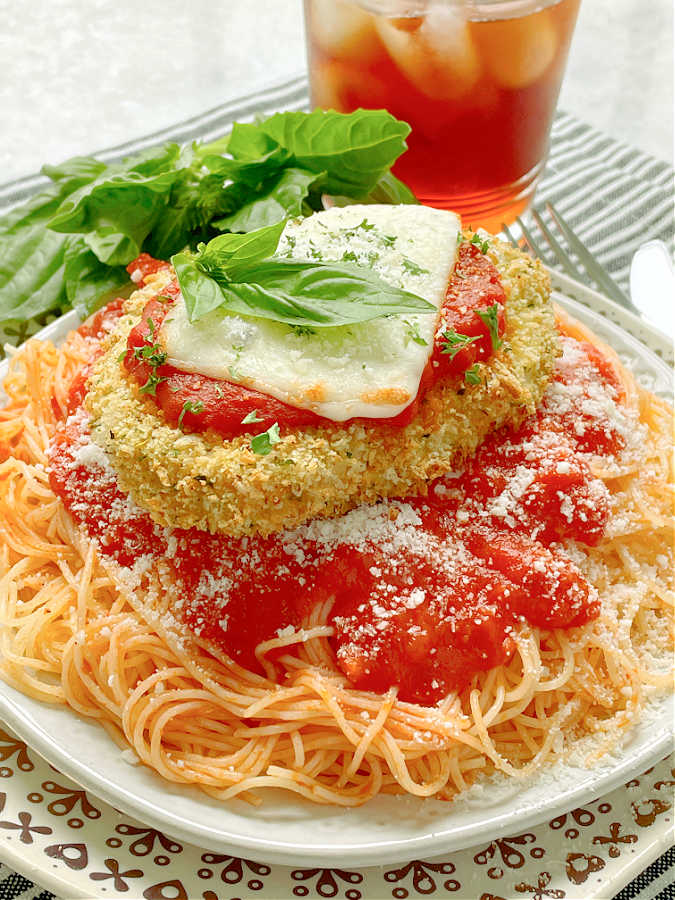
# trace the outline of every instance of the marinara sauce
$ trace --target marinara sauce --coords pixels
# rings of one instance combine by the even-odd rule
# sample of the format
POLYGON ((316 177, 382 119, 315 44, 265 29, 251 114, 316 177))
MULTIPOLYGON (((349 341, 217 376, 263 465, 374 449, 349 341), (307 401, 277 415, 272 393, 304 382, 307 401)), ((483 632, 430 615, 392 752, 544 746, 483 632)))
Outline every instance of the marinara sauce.
MULTIPOLYGON (((50 483, 78 524, 98 543, 102 554, 122 566, 121 574, 135 566, 146 572, 168 571, 172 609, 179 622, 245 667, 262 673, 264 642, 293 636, 320 603, 330 605, 331 644, 336 664, 355 687, 380 692, 396 685, 400 699, 429 705, 469 684, 476 674, 506 662, 513 652, 518 629, 524 624, 546 628, 570 628, 584 624, 599 615, 598 594, 563 548, 567 538, 592 546, 602 538, 609 514, 609 496, 603 482, 593 476, 589 462, 618 453, 625 441, 620 408, 621 386, 610 364, 592 345, 563 337, 564 354, 538 412, 517 431, 505 430, 491 436, 463 469, 432 482, 427 495, 357 509, 337 519, 316 520, 292 532, 239 539, 198 531, 160 528, 121 491, 103 453, 90 441, 86 411, 79 406, 58 428, 50 450, 50 483)), ((271 662, 294 650, 292 645, 266 653, 271 662)))
MULTIPOLYGON (((309 410, 290 406, 268 395, 239 384, 198 374, 183 372, 165 363, 159 335, 162 323, 180 291, 174 280, 158 296, 147 303, 137 324, 129 334, 124 366, 138 384, 140 392, 153 399, 170 425, 199 432, 210 430, 227 439, 243 434, 260 434, 277 423, 283 431, 314 425, 329 425, 336 428, 345 427, 355 420, 336 422, 322 417, 309 410), (258 420, 253 426, 242 422, 253 410, 258 420)), ((456 264, 450 279, 441 311, 433 349, 416 397, 403 412, 392 418, 358 421, 403 427, 415 417, 424 392, 436 381, 451 376, 460 376, 475 363, 489 360, 506 328, 504 309, 505 294, 496 267, 478 246, 465 241, 458 249, 456 264), (456 351, 447 335, 455 334, 468 339, 465 347, 456 351), (490 313, 492 317, 493 331, 485 320, 490 313)), ((143 254, 127 267, 138 281, 168 265, 143 254)))

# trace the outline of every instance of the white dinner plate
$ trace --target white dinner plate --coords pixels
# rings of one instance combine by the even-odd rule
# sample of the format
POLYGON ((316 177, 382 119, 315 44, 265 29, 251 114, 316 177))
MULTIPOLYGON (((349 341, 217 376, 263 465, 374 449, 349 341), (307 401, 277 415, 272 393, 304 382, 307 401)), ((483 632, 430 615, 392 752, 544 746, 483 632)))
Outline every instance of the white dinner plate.
MULTIPOLYGON (((378 865, 431 856, 468 847, 501 835, 523 830, 602 795, 664 757, 673 746, 673 706, 671 697, 652 707, 646 718, 619 749, 593 769, 559 767, 545 769, 526 781, 492 778, 487 787, 471 790, 467 796, 451 803, 408 797, 379 796, 356 810, 321 806, 281 793, 266 793, 262 806, 254 809, 239 799, 225 803, 211 799, 195 788, 170 784, 143 766, 131 766, 101 727, 65 708, 50 706, 28 698, 0 681, 0 716, 35 750, 58 769, 113 806, 177 838, 218 851, 284 865, 378 865)), ((616 349, 644 386, 663 397, 672 397, 673 375, 663 359, 668 357, 669 345, 661 335, 601 296, 553 273, 556 300, 616 349)), ((41 336, 59 342, 78 321, 72 312, 43 330, 41 336)))

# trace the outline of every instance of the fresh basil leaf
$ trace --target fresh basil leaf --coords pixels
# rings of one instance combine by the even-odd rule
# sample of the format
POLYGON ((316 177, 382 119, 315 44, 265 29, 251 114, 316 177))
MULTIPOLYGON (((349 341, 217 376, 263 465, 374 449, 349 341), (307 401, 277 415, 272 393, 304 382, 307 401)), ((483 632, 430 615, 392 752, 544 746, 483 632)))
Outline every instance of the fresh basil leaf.
POLYGON ((258 315, 263 315, 265 304, 269 302, 280 311, 288 307, 288 324, 331 327, 366 321, 386 315, 434 312, 436 308, 429 302, 412 293, 388 284, 370 269, 347 263, 321 262, 303 262, 290 259, 267 259, 256 263, 247 270, 238 271, 241 282, 230 286, 248 307, 258 306, 258 315))
POLYGON ((66 250, 65 257, 64 280, 67 299, 70 305, 77 310, 81 317, 85 318, 119 292, 120 288, 129 284, 129 277, 124 267, 110 267, 101 262, 92 251, 88 249, 83 240, 80 239, 71 243, 66 250))
POLYGON ((405 140, 410 131, 409 125, 396 119, 384 110, 358 110, 350 114, 319 110, 310 113, 296 112, 277 113, 256 126, 291 154, 295 165, 313 172, 326 172, 325 182, 322 186, 325 193, 346 194, 356 198, 367 195, 407 147, 405 140))
POLYGON ((179 172, 172 188, 168 202, 143 245, 143 249, 158 259, 168 259, 171 255, 208 237, 210 233, 209 224, 214 217, 242 204, 238 198, 230 208, 229 201, 228 193, 222 189, 222 180, 219 176, 198 174, 191 167, 179 172))
POLYGON ((119 167, 124 171, 132 171, 146 177, 150 177, 170 170, 183 168, 192 162, 194 155, 193 148, 189 145, 182 147, 174 142, 169 142, 164 144, 147 149, 131 157, 125 157, 119 167))
POLYGON ((276 223, 289 217, 299 216, 303 211, 303 204, 309 193, 310 186, 322 176, 293 167, 283 170, 280 176, 263 186, 261 192, 234 213, 212 223, 218 229, 236 232, 249 232, 276 223))
POLYGON ((252 232, 241 234, 224 234, 216 237, 207 244, 200 247, 196 258, 196 264, 205 272, 216 277, 223 277, 230 281, 237 280, 237 275, 241 268, 271 256, 275 251, 285 224, 285 219, 270 226, 264 227, 252 232))
POLYGON ((396 120, 388 112, 375 110, 359 110, 350 114, 318 110, 312 113, 295 112, 279 113, 257 124, 235 125, 226 149, 232 158, 209 154, 203 155, 203 162, 212 171, 235 181, 243 181, 259 190, 285 167, 297 168, 316 174, 318 192, 348 196, 352 202, 356 199, 365 199, 375 190, 372 202, 416 202, 411 192, 387 170, 406 148, 405 139, 410 130, 407 124, 396 120))
POLYGON ((227 152, 237 160, 255 160, 272 155, 277 152, 281 145, 279 141, 274 138, 261 127, 261 123, 239 123, 235 122, 230 133, 227 145, 227 152))
POLYGON ((223 304, 223 295, 218 286, 220 282, 229 283, 240 269, 273 254, 276 249, 285 221, 252 233, 238 234, 224 234, 216 237, 206 245, 202 245, 197 254, 183 253, 174 255, 171 260, 179 280, 190 319, 194 321, 223 304))
MULTIPOLYGON (((359 203, 370 204, 417 204, 419 201, 406 185, 388 171, 378 182, 368 195, 359 199, 359 203)), ((354 204, 354 196, 328 194, 331 206, 344 207, 354 204)), ((317 205, 317 209, 322 208, 317 205)))
POLYGON ((198 166, 204 165, 205 156, 221 156, 228 152, 228 146, 231 136, 231 131, 219 138, 206 144, 202 144, 196 140, 192 143, 194 163, 198 166))
POLYGON ((50 174, 56 182, 32 197, 23 205, 0 217, 0 322, 20 322, 67 308, 68 302, 63 281, 65 252, 71 238, 48 230, 46 226, 63 201, 89 180, 93 180, 105 166, 93 159, 80 157, 69 161, 58 167, 45 167, 45 174, 50 174))
POLYGON ((238 282, 212 277, 198 267, 193 258, 181 253, 173 261, 190 320, 195 321, 207 313, 222 307, 224 311, 285 323, 292 326, 333 327, 366 321, 388 315, 435 312, 435 306, 420 297, 386 283, 370 270, 349 264, 306 262, 282 259, 265 259, 237 272, 238 282))
POLYGON ((63 282, 66 241, 61 235, 59 241, 47 236, 45 227, 35 226, 10 239, 0 235, 3 253, 0 262, 0 325, 4 322, 23 321, 37 317, 51 311, 59 311, 67 307, 67 299, 63 282), (26 260, 20 268, 14 269, 12 260, 20 258, 26 260))
POLYGON ((178 280, 190 320, 195 321, 212 311, 223 305, 223 295, 217 282, 202 271, 196 264, 194 255, 186 252, 174 255, 171 260, 178 280))
POLYGON ((63 202, 48 225, 53 231, 83 234, 87 244, 101 261, 110 265, 125 265, 141 252, 143 242, 156 223, 169 200, 172 187, 178 176, 175 166, 180 157, 180 149, 175 143, 126 161, 122 164, 106 167, 93 182, 81 188, 63 202))
POLYGON ((111 177, 104 173, 95 183, 80 190, 59 209, 49 225, 52 230, 59 232, 84 234, 86 242, 101 261, 110 265, 125 265, 140 254, 143 242, 157 221, 161 212, 167 203, 176 175, 174 171, 148 177, 133 172, 116 174, 111 177))
POLYGON ((264 158, 252 161, 241 161, 224 157, 208 156, 204 160, 205 167, 211 172, 218 175, 222 180, 245 184, 251 189, 257 190, 261 187, 264 181, 279 173, 283 167, 283 162, 279 159, 268 160, 264 158))
POLYGON ((203 165, 212 172, 232 181, 238 181, 257 188, 267 179, 280 172, 282 168, 291 163, 289 153, 255 125, 235 123, 232 130, 227 146, 229 157, 208 153, 201 156, 203 165))
POLYGON ((185 186, 175 195, 171 193, 171 198, 143 243, 143 249, 156 259, 164 259, 169 258, 171 254, 189 245, 195 225, 195 211, 198 201, 198 189, 195 185, 191 187, 185 186))
POLYGON ((56 166, 46 165, 40 171, 54 182, 67 182, 72 186, 78 181, 82 184, 91 182, 106 169, 106 164, 92 157, 73 157, 56 166))
POLYGON ((379 180, 366 199, 367 203, 401 204, 416 204, 419 202, 411 190, 401 181, 390 172, 386 172, 379 180))

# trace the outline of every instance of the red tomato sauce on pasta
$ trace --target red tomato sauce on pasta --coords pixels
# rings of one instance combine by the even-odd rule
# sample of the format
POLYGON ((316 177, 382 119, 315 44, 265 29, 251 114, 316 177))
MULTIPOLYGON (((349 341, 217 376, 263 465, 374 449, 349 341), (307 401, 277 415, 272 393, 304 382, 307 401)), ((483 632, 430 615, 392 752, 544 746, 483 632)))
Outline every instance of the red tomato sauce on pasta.
POLYGON ((546 628, 572 628, 598 616, 599 596, 559 543, 569 538, 593 546, 602 538, 609 514, 609 496, 604 484, 591 473, 589 452, 611 457, 626 441, 610 407, 621 401, 622 389, 609 362, 591 345, 564 337, 565 352, 540 408, 518 431, 505 430, 490 437, 462 470, 433 481, 427 495, 358 509, 336 520, 316 520, 294 531, 271 536, 236 539, 192 529, 168 529, 158 526, 121 491, 103 453, 90 442, 86 410, 76 405, 58 429, 50 450, 50 484, 81 528, 99 544, 101 554, 128 569, 143 564, 170 577, 173 613, 187 628, 252 671, 263 671, 263 658, 272 662, 292 650, 299 629, 311 627, 311 616, 320 604, 330 604, 331 643, 337 665, 355 687, 378 692, 397 686, 399 699, 432 705, 453 690, 464 688, 476 674, 509 660, 520 624, 546 628), (290 643, 266 653, 265 641, 290 643))
MULTIPOLYGON (((162 290, 160 297, 149 301, 136 325, 129 335, 124 365, 138 383, 141 391, 153 399, 170 425, 199 432, 211 430, 228 439, 243 434, 263 433, 276 423, 284 430, 315 425, 330 425, 339 429, 357 421, 402 427, 415 417, 424 393, 435 381, 450 376, 459 376, 476 362, 486 361, 494 353, 494 342, 489 327, 479 313, 494 307, 497 339, 505 332, 504 302, 505 296, 497 270, 488 257, 472 244, 465 242, 458 248, 457 259, 442 306, 432 354, 422 378, 416 398, 398 416, 372 420, 351 420, 339 423, 328 420, 308 410, 290 406, 268 395, 236 383, 181 371, 167 364, 152 365, 148 358, 155 346, 161 350, 156 341, 162 323, 179 292, 175 281, 162 290), (447 331, 464 335, 472 341, 455 354, 447 352, 447 331), (254 410, 259 420, 253 427, 241 421, 254 410)), ((143 254, 128 266, 129 273, 141 280, 168 265, 143 254)))

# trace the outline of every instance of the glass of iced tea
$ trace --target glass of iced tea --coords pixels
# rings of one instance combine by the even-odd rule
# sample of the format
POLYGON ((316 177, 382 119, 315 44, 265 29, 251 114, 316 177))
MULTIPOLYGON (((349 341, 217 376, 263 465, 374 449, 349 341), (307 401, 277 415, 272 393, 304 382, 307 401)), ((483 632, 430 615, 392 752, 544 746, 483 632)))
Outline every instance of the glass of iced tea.
POLYGON ((305 0, 312 105, 348 112, 358 108, 383 108, 412 125, 408 150, 397 163, 394 173, 408 184, 423 203, 460 212, 465 224, 498 231, 503 223, 509 223, 528 206, 547 155, 550 130, 580 0, 305 0))

